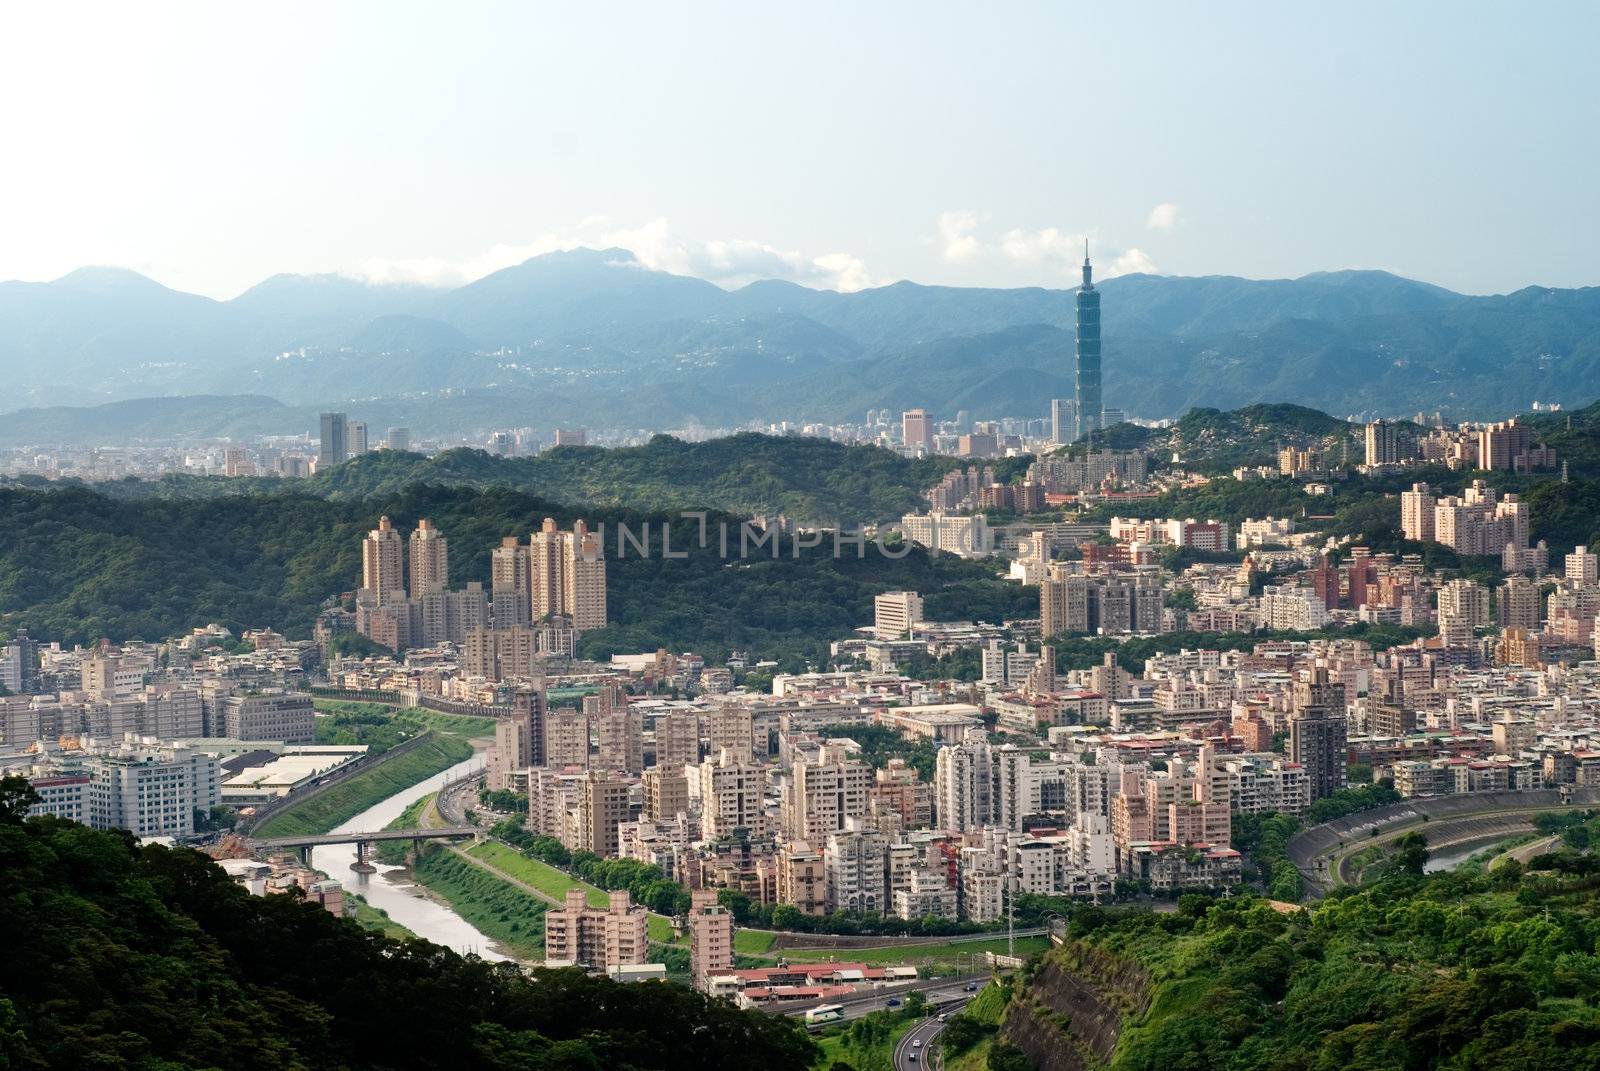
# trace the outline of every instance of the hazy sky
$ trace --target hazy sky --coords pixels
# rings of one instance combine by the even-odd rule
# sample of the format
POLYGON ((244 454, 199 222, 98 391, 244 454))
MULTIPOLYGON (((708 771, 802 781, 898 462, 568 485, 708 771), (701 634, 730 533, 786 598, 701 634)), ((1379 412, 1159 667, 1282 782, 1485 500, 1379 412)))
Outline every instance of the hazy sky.
POLYGON ((87 263, 128 265, 178 288, 228 297, 273 272, 337 271, 375 278, 459 282, 554 247, 606 243, 632 247, 647 263, 733 285, 764 275, 850 289, 900 279, 975 285, 1068 284, 1086 233, 1106 269, 1277 276, 1344 267, 1379 267, 1471 292, 1600 283, 1600 76, 1596 75, 1600 6, 1592 3, 1084 4, 654 4, 320 3, 79 5, 54 1, 6 6, 0 21, 0 278, 48 279, 87 263))

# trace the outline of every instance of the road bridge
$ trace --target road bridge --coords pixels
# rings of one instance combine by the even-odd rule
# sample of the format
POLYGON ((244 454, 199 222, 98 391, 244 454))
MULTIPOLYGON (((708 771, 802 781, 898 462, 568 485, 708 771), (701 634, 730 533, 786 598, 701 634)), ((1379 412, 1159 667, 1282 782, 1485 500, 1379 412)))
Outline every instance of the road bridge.
POLYGON ((411 842, 414 851, 420 847, 421 842, 428 840, 457 840, 475 837, 481 831, 475 826, 451 826, 434 828, 392 829, 311 835, 247 839, 246 846, 253 852, 295 851, 309 866, 309 856, 312 849, 319 846, 355 843, 357 850, 357 860, 352 868, 359 873, 371 873, 376 868, 366 859, 370 844, 396 841, 411 842))

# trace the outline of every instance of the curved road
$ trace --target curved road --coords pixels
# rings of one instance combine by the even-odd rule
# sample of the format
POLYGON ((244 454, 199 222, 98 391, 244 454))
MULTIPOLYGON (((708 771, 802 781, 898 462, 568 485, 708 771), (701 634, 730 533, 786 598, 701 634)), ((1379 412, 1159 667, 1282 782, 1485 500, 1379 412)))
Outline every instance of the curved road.
POLYGON ((938 1036, 948 1024, 939 1020, 938 1015, 953 1015, 965 1008, 974 994, 962 993, 959 1000, 944 1005, 932 1016, 916 1024, 902 1035, 897 1043, 893 1054, 892 1065, 894 1071, 918 1071, 922 1068, 938 1068, 942 1066, 942 1057, 935 1051, 938 1036))

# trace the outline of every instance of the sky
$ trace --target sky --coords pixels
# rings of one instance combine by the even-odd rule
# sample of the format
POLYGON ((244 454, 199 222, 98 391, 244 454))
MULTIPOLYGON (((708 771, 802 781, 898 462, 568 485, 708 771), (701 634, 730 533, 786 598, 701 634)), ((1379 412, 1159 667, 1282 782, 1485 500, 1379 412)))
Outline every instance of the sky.
POLYGON ((225 298, 276 272, 336 272, 374 280, 456 285, 541 252, 584 245, 629 247, 645 264, 734 286, 765 276, 848 290, 896 281, 992 286, 1073 285, 1085 236, 1104 275, 1130 271, 1280 277, 1341 268, 1381 268, 1471 293, 1600 284, 1600 104, 1592 45, 1600 38, 1600 6, 1592 3, 1002 3, 310 3, 97 5, 58 1, 5 6, 0 28, 0 279, 52 279, 86 263, 128 266, 173 287, 225 298))

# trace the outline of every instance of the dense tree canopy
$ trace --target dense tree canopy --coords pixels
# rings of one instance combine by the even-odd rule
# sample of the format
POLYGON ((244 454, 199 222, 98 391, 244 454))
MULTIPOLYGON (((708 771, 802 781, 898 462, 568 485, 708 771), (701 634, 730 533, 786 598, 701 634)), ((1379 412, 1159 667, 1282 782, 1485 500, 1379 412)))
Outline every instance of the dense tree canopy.
POLYGON ((562 1069, 686 1069, 762 1067, 776 1071, 803 1071, 816 1049, 791 1020, 736 1009, 678 985, 621 985, 573 971, 540 971, 526 977, 517 967, 465 958, 431 943, 388 939, 290 895, 250 896, 198 852, 138 846, 131 837, 52 818, 20 820, 28 801, 26 782, 10 778, 0 787, 0 1068, 80 1069, 85 1067, 295 1069, 383 1068, 562 1069))

